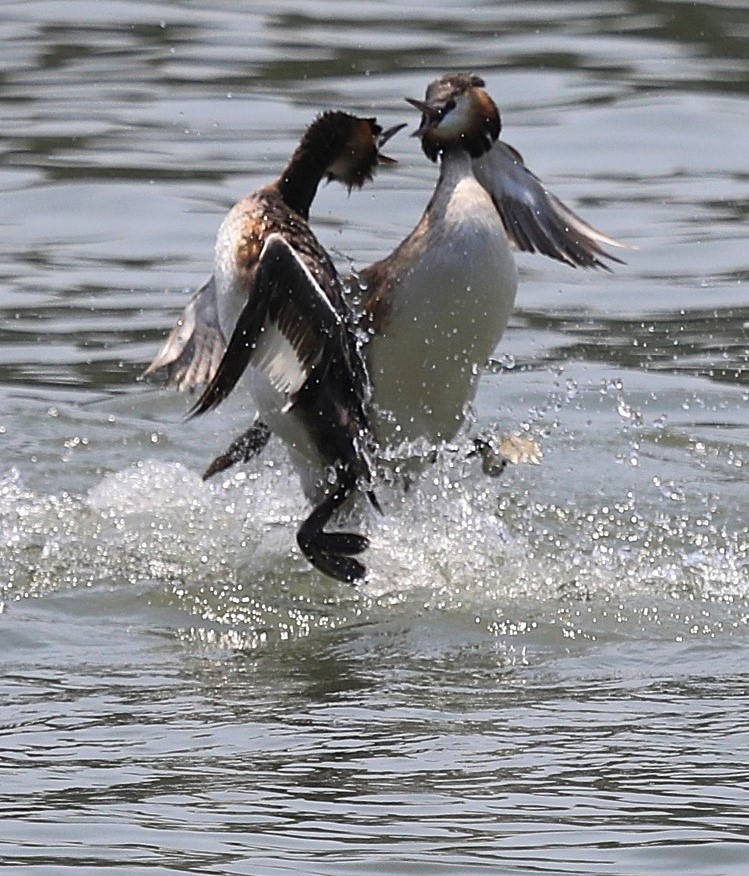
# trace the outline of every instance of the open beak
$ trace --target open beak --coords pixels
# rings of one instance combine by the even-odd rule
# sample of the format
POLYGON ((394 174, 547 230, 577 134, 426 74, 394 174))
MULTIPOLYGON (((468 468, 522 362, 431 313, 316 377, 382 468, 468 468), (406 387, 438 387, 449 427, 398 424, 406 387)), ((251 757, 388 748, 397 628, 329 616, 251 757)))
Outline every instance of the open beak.
POLYGON ((401 123, 390 128, 382 132, 379 137, 377 145, 378 153, 378 163, 388 165, 398 164, 396 160, 381 153, 380 150, 395 134, 407 126, 406 123, 401 123))
POLYGON ((406 101, 422 113, 422 117, 420 127, 412 133, 412 136, 422 137, 427 133, 436 127, 441 119, 441 114, 439 108, 420 100, 409 98, 405 98, 406 101))

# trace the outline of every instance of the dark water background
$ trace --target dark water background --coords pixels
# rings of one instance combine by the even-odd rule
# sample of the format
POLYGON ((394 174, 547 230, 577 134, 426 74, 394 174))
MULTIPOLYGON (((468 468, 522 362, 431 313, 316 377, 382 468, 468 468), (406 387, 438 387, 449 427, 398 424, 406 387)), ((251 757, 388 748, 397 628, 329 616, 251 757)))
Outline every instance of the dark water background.
MULTIPOLYGON (((163 874, 387 873, 744 874, 749 864, 749 301, 747 297, 749 14, 745 3, 619 2, 432 3, 418 10, 389 3, 30 2, 5 2, 0 13, 0 451, 0 872, 163 874), (478 397, 479 426, 532 433, 545 453, 541 466, 513 466, 499 482, 443 459, 401 510, 372 525, 371 582, 356 590, 329 583, 308 568, 292 545, 304 506, 282 449, 211 487, 198 480, 202 466, 244 420, 236 406, 184 425, 185 400, 136 381, 196 284, 206 277, 219 218, 235 199, 276 175, 314 114, 329 106, 377 116, 386 124, 417 121, 402 97, 421 96, 431 78, 454 68, 480 72, 503 110, 504 134, 552 189, 598 227, 639 247, 612 275, 577 272, 538 257, 522 256, 518 308, 478 397)), ((414 224, 434 187, 435 170, 403 134, 389 150, 401 164, 358 195, 327 187, 315 204, 313 224, 343 266, 364 265, 388 252, 414 224)))

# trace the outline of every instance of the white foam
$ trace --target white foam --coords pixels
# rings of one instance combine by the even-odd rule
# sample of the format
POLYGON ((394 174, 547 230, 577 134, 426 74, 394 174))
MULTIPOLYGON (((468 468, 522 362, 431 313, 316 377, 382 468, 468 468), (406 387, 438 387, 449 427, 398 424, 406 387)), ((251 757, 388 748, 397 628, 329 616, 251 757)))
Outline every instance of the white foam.
POLYGON ((210 490, 197 473, 188 469, 180 463, 145 460, 120 471, 105 475, 101 481, 89 490, 86 501, 91 508, 104 513, 114 512, 124 514, 156 512, 167 507, 192 507, 202 498, 205 504, 209 503, 210 490))
POLYGON ((196 640, 252 648, 362 621, 429 610, 501 637, 522 636, 541 623, 567 637, 630 634, 646 629, 670 636, 708 634, 747 626, 749 591, 749 538, 740 524, 731 530, 721 513, 666 497, 645 479, 637 492, 621 484, 620 494, 603 497, 585 485, 577 494, 571 493, 567 461, 579 453, 576 437, 558 431, 545 444, 541 466, 511 466, 498 480, 484 477, 478 460, 446 452, 406 494, 396 487, 377 488, 386 513, 381 517, 368 509, 363 518, 341 527, 370 533, 371 546, 362 556, 370 574, 358 588, 327 580, 309 565, 296 547, 295 532, 309 509, 289 461, 275 443, 258 460, 207 483, 181 463, 147 460, 106 476, 83 497, 46 495, 28 488, 13 470, 0 479, 0 563, 5 572, 0 599, 20 598, 102 583, 117 590, 147 587, 153 601, 168 601, 175 606, 187 635, 196 640))

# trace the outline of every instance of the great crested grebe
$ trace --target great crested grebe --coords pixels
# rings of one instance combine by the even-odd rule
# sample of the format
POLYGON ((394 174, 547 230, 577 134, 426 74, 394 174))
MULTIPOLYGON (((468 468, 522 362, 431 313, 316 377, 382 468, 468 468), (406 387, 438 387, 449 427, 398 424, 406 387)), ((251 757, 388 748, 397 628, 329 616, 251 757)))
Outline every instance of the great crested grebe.
POLYGON ((363 293, 364 323, 370 335, 365 352, 372 388, 372 414, 374 433, 380 444, 392 450, 402 446, 409 457, 408 444, 416 442, 416 454, 428 459, 430 449, 453 438, 465 421, 468 406, 473 402, 480 373, 501 339, 513 307, 517 288, 517 270, 511 249, 536 250, 574 266, 605 267, 600 256, 619 261, 603 251, 600 244, 623 245, 588 226, 542 186, 514 149, 499 140, 501 125, 499 111, 478 76, 457 72, 430 83, 424 101, 408 99, 422 114, 418 135, 425 155, 441 165, 438 183, 420 222, 390 255, 360 272, 359 281, 363 293))
MULTIPOLYGON (((412 442, 415 461, 430 458, 435 445, 453 438, 463 424, 475 393, 480 372, 501 339, 515 300, 517 276, 512 250, 538 252, 573 267, 608 269, 603 259, 621 262, 602 247, 630 247, 596 230, 553 195, 525 165, 521 154, 500 139, 500 114, 479 76, 454 72, 430 83, 424 101, 406 99, 423 113, 417 135, 427 157, 441 165, 436 189, 418 225, 388 257, 362 270, 351 282, 358 285, 363 305, 362 324, 367 330, 365 354, 373 389, 374 427, 382 455, 398 459, 412 442)), ((259 452, 267 441, 271 432, 259 421, 210 464, 205 478, 259 452)), ((209 356, 194 354, 190 359, 197 369, 209 356)), ((210 326, 202 319, 201 331, 210 332, 210 326)))
MULTIPOLYGON (((418 225, 388 257, 364 269, 351 283, 359 282, 366 358, 372 389, 372 425, 382 459, 420 464, 433 457, 433 449, 457 435, 474 398, 481 370, 502 336, 515 300, 517 277, 512 249, 537 252, 574 267, 609 269, 604 260, 621 261, 604 250, 604 246, 630 247, 594 229, 554 196, 525 165, 521 154, 499 139, 501 117, 480 76, 454 72, 430 83, 424 101, 408 99, 423 115, 417 132, 426 156, 441 165, 436 189, 418 225)), ((179 343, 179 367, 170 372, 170 381, 185 389, 210 377, 213 360, 211 338, 216 329, 214 286, 209 282, 186 307, 179 343)), ((210 464, 205 478, 261 451, 275 426, 259 420, 210 464)), ((150 369, 164 364, 156 359, 150 369)))
POLYGON ((298 530, 297 541, 308 560, 324 574, 351 583, 365 575, 365 566, 354 557, 367 547, 367 537, 355 533, 322 531, 336 510, 357 487, 363 487, 377 508, 370 484, 372 469, 370 458, 371 432, 366 409, 370 386, 357 344, 353 322, 335 266, 308 226, 309 211, 320 181, 326 177, 357 188, 372 176, 377 163, 390 163, 378 150, 402 125, 384 132, 374 119, 359 118, 343 112, 325 112, 311 124, 285 169, 275 181, 241 200, 227 213, 216 238, 213 276, 193 297, 146 373, 166 366, 169 382, 182 388, 207 383, 190 414, 197 415, 215 407, 230 393, 247 369, 246 383, 262 421, 248 434, 264 434, 269 428, 285 442, 311 493, 310 469, 320 475, 315 508, 298 530), (336 472, 330 487, 323 476, 326 469, 336 472))

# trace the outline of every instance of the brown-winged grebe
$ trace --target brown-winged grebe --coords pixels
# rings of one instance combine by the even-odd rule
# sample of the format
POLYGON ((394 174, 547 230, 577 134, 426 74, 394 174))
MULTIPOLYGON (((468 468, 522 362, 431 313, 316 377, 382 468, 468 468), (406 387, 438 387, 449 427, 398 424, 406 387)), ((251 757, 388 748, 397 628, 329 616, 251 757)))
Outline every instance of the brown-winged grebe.
POLYGON ((348 532, 323 532, 323 528, 351 493, 361 486, 377 506, 371 487, 371 433, 367 410, 369 383, 340 279, 329 256, 308 226, 309 211, 320 181, 327 177, 357 188, 370 178, 378 164, 391 162, 378 150, 402 125, 384 132, 374 119, 361 118, 342 112, 325 112, 310 125, 285 169, 275 181, 239 201, 224 218, 216 239, 213 276, 195 294, 146 373, 166 366, 169 382, 183 388, 207 384, 190 413, 195 416, 216 406, 232 391, 241 378, 261 418, 249 434, 264 434, 270 429, 285 442, 316 507, 298 529, 297 542, 313 566, 337 580, 352 582, 365 575, 365 566, 354 557, 367 547, 366 536, 348 532), (324 473, 335 472, 332 485, 324 473))

